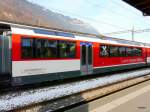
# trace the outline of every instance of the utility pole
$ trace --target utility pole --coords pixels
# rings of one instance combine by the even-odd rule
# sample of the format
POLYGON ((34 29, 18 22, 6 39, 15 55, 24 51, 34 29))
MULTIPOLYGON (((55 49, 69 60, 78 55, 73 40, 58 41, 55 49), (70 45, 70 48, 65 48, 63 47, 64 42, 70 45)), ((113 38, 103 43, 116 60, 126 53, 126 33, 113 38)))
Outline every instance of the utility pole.
POLYGON ((131 31, 132 35, 132 41, 134 41, 134 34, 135 30, 134 32, 134 26, 133 26, 131 31))

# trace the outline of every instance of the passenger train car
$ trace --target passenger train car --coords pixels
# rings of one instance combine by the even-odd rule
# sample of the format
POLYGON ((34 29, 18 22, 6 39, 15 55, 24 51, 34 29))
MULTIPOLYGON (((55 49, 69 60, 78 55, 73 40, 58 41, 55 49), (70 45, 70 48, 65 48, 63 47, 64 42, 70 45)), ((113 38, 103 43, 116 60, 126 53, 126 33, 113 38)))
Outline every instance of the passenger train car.
POLYGON ((75 77, 92 75, 97 74, 101 75, 102 73, 134 68, 147 66, 150 65, 150 45, 138 42, 131 41, 119 39, 116 39, 108 37, 101 37, 88 35, 78 34, 71 33, 41 28, 22 25, 12 24, 0 24, 0 84, 6 84, 10 82, 13 85, 21 85, 39 83, 49 81, 75 77))

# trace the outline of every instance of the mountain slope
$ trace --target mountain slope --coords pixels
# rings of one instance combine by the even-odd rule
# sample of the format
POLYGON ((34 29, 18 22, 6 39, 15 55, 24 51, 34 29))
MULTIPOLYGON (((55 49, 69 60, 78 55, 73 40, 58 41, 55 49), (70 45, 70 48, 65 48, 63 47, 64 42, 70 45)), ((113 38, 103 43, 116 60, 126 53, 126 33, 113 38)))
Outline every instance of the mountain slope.
POLYGON ((53 12, 49 10, 47 10, 40 6, 29 2, 25 0, 0 0, 0 20, 3 21, 8 21, 20 23, 22 24, 35 25, 47 27, 60 29, 67 30, 75 31, 80 32, 96 34, 99 34, 93 27, 88 24, 85 23, 77 19, 71 18, 67 16, 65 16, 61 14, 53 12))

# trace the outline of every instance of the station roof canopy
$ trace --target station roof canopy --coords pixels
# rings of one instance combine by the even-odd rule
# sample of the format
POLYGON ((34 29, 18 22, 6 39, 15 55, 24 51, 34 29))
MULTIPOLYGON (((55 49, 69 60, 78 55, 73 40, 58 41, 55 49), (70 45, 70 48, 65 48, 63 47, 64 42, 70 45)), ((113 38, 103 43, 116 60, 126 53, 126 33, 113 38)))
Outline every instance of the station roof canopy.
POLYGON ((143 15, 146 16, 150 16, 150 0, 122 0, 129 4, 143 12, 143 15))

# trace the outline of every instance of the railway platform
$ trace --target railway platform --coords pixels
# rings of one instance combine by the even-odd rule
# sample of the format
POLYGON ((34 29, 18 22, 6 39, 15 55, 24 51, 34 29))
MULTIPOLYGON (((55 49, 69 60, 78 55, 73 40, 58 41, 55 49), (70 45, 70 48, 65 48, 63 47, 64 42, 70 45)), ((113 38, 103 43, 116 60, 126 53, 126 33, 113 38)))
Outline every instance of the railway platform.
POLYGON ((72 109, 67 111, 68 112, 150 112, 150 80, 141 83, 131 87, 125 89, 114 93, 101 98, 95 100, 88 103, 72 109))

